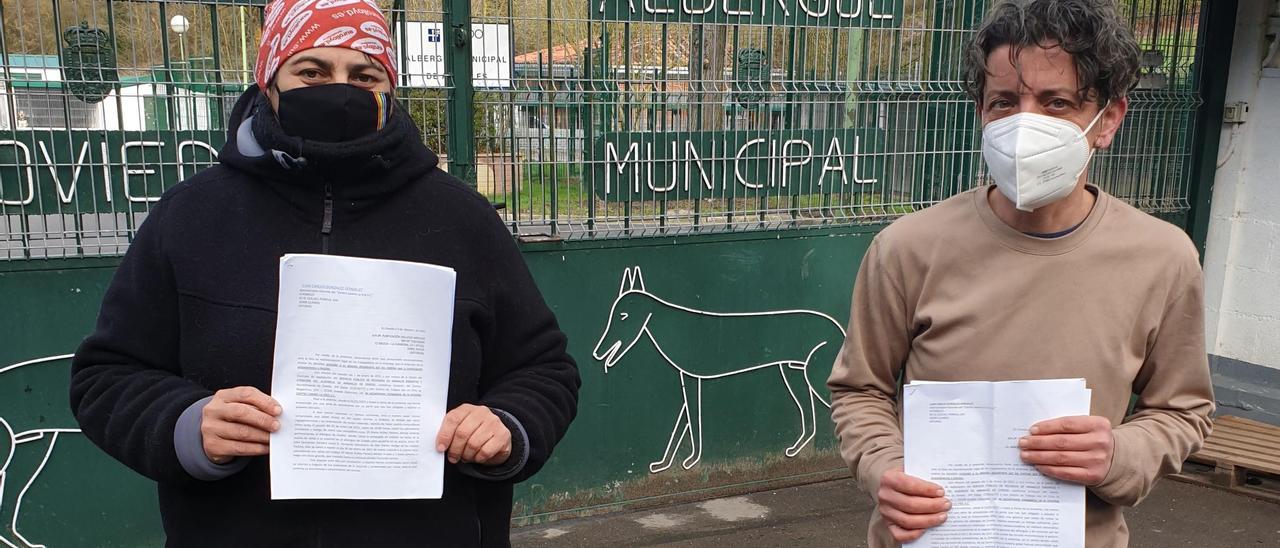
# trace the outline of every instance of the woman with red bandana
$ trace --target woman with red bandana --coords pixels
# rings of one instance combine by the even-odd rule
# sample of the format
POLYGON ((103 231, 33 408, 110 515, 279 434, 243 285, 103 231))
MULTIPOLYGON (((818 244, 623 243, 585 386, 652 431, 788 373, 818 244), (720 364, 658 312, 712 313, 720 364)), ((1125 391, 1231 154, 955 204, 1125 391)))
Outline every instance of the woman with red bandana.
POLYGON ((437 156, 423 145, 418 127, 393 98, 397 72, 386 21, 374 2, 363 0, 283 0, 268 5, 255 75, 257 82, 234 106, 218 164, 169 189, 139 229, 104 299, 96 329, 79 348, 72 367, 71 404, 85 434, 109 454, 157 483, 168 547, 508 546, 512 485, 536 473, 575 416, 579 378, 565 340, 510 235, 485 198, 439 169, 437 156), (271 501, 268 474, 269 434, 279 428, 280 405, 269 396, 275 331, 279 257, 288 253, 318 253, 430 263, 454 268, 457 282, 447 414, 435 441, 448 460, 440 500, 343 500, 271 501))

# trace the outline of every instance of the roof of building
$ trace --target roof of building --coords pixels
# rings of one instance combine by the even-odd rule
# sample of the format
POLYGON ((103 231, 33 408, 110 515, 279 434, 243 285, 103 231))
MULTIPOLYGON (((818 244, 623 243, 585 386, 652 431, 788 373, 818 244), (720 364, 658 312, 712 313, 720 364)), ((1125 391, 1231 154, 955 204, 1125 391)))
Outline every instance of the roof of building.
POLYGON ((10 55, 0 55, 0 63, 12 68, 60 69, 61 65, 59 58, 55 55, 8 54, 10 55))
POLYGON ((575 63, 580 60, 581 52, 586 48, 587 40, 570 42, 547 48, 518 55, 514 59, 515 63, 531 64, 536 63, 575 63))

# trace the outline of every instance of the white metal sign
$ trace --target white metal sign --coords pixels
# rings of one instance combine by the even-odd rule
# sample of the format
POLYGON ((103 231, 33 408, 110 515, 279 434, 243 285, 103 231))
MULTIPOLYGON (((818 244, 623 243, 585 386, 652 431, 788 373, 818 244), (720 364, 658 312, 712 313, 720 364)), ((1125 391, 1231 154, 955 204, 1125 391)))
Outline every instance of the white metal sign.
MULTIPOLYGON (((443 25, 438 22, 407 22, 404 29, 406 40, 401 40, 406 61, 402 71, 407 78, 407 86, 437 88, 446 87, 445 68, 445 46, 448 41, 443 25)), ((477 88, 509 88, 511 84, 511 47, 510 24, 471 24, 473 86, 477 88)))

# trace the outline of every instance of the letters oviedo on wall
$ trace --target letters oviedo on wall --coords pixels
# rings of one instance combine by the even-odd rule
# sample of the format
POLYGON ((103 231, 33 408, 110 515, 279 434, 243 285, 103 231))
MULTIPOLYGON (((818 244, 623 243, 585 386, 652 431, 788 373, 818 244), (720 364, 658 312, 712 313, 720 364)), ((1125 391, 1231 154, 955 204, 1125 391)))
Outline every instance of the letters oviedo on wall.
POLYGON ((179 132, 173 131, 19 131, 8 134, 12 138, 0 140, 0 205, 10 207, 35 206, 48 213, 55 210, 91 212, 96 211, 124 210, 132 203, 138 211, 146 209, 145 204, 159 200, 162 193, 177 182, 214 163, 225 138, 220 131, 179 132))

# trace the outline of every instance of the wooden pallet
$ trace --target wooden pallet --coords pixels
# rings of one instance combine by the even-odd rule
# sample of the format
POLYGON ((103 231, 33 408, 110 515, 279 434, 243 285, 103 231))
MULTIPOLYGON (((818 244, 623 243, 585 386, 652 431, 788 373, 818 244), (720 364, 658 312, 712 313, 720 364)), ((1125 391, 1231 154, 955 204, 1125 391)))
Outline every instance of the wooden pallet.
POLYGON ((1213 429, 1202 450, 1190 456, 1181 473, 1171 477, 1187 482, 1220 488, 1268 501, 1280 503, 1280 427, 1248 419, 1231 416, 1221 416, 1215 419, 1213 429))

